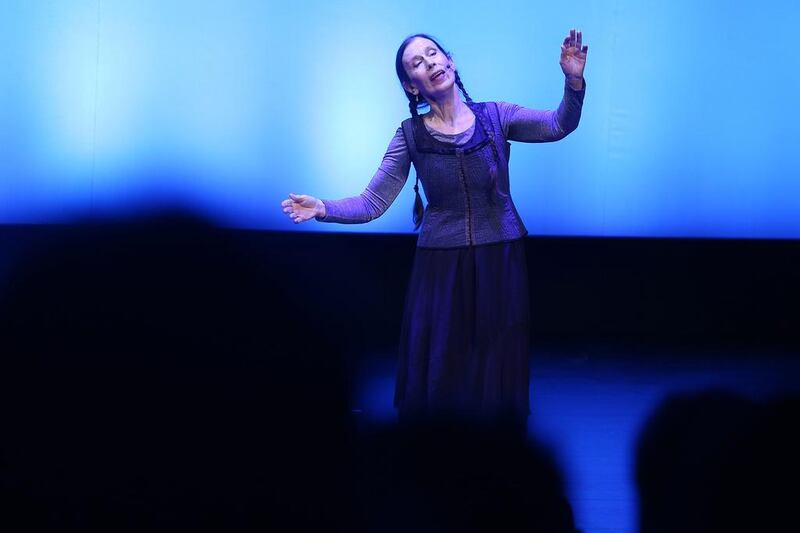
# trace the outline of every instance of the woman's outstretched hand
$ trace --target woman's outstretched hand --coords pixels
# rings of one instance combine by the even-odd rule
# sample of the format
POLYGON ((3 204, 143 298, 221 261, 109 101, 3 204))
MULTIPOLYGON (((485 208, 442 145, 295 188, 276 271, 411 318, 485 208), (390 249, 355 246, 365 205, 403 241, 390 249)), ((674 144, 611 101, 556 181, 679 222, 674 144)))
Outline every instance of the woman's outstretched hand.
POLYGON ((326 212, 324 204, 321 200, 309 195, 301 195, 290 193, 289 198, 280 203, 283 208, 283 212, 288 214, 294 223, 301 223, 317 216, 325 217, 326 212))
POLYGON ((573 28, 565 39, 561 47, 560 63, 562 70, 567 78, 582 78, 587 56, 588 45, 582 45, 582 33, 573 28))

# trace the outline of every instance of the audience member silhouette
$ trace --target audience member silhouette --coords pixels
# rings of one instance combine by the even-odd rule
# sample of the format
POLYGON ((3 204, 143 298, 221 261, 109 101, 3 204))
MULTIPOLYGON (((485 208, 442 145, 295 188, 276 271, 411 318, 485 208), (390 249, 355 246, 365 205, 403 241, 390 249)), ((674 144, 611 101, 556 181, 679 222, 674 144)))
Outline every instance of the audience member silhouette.
POLYGON ((636 465, 636 481, 640 499, 640 533, 709 533, 739 531, 779 531, 791 526, 793 502, 790 498, 799 475, 797 453, 800 445, 795 426, 800 418, 800 403, 797 398, 785 398, 759 403, 730 392, 711 390, 692 394, 675 395, 664 401, 653 413, 639 437, 636 465))
POLYGON ((522 439, 514 426, 501 424, 467 423, 463 420, 428 418, 394 427, 379 429, 364 438, 357 463, 357 516, 360 531, 395 533, 406 532, 523 532, 572 533, 576 531, 571 508, 565 496, 560 474, 549 452, 535 441, 522 439))
POLYGON ((0 447, 0 526, 6 531, 254 530, 295 531, 343 530, 349 487, 349 430, 346 383, 340 354, 306 322, 290 276, 242 247, 226 233, 191 215, 174 213, 137 220, 87 223, 56 231, 60 238, 47 251, 17 263, 0 311, 0 414, 4 432, 0 447))

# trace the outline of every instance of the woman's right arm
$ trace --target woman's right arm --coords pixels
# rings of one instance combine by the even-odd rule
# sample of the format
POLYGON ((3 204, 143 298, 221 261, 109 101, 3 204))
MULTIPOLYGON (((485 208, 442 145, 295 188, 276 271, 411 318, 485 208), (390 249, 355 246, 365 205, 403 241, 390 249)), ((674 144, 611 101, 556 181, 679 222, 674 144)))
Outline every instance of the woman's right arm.
POLYGON ((360 195, 336 200, 324 199, 320 200, 306 195, 294 195, 281 203, 285 210, 296 223, 313 218, 322 222, 353 223, 366 223, 382 215, 394 201, 406 182, 410 171, 410 157, 401 128, 398 128, 387 149, 380 166, 370 182, 360 195))

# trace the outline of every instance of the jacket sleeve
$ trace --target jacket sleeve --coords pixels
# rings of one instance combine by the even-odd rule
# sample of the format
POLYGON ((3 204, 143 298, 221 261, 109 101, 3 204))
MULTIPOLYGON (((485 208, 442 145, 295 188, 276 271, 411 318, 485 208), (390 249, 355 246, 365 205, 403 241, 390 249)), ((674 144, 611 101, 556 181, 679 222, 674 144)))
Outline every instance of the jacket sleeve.
POLYGON ((576 129, 579 123, 586 86, 584 79, 582 89, 578 91, 572 89, 565 79, 564 95, 559 106, 556 110, 535 110, 504 102, 497 103, 502 129, 507 140, 533 143, 540 142, 550 142, 560 140, 576 129))
POLYGON ((403 135, 402 128, 398 128, 387 149, 379 168, 365 189, 360 195, 341 199, 322 199, 327 214, 324 218, 318 217, 314 218, 321 222, 331 222, 351 224, 368 222, 382 215, 394 201, 406 182, 410 171, 410 155, 403 135))

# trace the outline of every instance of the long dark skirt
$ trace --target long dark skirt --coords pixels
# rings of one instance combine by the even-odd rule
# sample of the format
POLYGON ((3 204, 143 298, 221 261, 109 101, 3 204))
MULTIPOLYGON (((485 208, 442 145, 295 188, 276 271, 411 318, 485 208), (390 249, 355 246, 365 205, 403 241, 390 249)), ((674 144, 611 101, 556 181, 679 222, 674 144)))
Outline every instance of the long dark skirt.
POLYGON ((417 248, 407 291, 401 331, 399 361, 394 403, 402 419, 423 415, 448 415, 526 419, 529 413, 529 303, 528 278, 524 239, 507 242, 443 250, 417 248))

